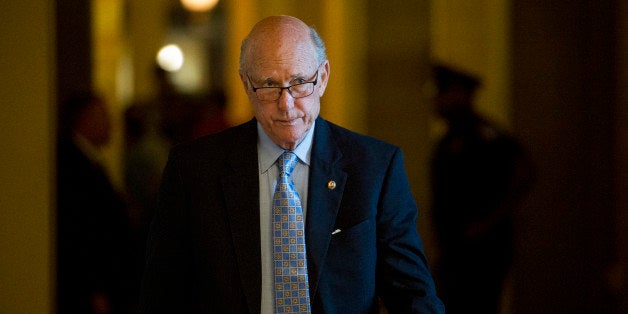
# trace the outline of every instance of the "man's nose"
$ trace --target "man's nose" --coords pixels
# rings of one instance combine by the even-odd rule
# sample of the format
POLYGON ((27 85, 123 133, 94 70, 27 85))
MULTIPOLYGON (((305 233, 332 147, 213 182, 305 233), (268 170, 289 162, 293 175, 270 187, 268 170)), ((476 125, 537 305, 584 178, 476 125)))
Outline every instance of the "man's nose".
POLYGON ((292 95, 290 93, 288 89, 282 89, 280 93, 278 101, 278 105, 279 109, 284 110, 288 110, 294 106, 294 99, 292 95))

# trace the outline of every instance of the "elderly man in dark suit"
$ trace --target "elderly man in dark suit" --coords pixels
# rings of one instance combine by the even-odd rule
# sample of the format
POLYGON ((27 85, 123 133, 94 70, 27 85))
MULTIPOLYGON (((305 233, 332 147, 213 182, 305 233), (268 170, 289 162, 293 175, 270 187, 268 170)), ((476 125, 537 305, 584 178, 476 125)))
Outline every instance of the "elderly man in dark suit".
POLYGON ((142 296, 142 310, 147 313, 373 313, 378 311, 380 298, 390 313, 443 313, 444 309, 434 290, 434 286, 416 227, 417 208, 409 188, 400 148, 347 130, 319 118, 320 102, 329 80, 330 68, 323 43, 316 31, 297 19, 289 16, 277 16, 264 19, 256 25, 241 46, 240 77, 255 112, 255 118, 244 124, 175 148, 171 153, 164 175, 157 212, 151 228, 142 296))

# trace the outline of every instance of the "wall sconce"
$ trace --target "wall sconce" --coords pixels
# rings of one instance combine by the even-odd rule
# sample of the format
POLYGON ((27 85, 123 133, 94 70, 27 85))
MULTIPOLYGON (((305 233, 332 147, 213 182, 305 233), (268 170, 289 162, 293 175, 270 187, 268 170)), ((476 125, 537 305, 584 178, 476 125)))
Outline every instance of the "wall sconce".
POLYGON ((214 7, 215 7, 219 0, 181 0, 182 5, 188 10, 190 11, 197 12, 205 12, 210 10, 214 7))
POLYGON ((183 52, 181 50, 177 45, 172 44, 164 46, 160 49, 157 55, 156 60, 159 66, 163 69, 169 72, 174 72, 178 71, 182 67, 184 60, 183 52))

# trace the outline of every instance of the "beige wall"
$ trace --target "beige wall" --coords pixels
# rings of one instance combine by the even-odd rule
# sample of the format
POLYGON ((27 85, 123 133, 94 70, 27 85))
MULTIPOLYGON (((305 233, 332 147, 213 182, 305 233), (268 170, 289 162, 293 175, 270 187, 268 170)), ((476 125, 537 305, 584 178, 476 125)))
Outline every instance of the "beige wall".
POLYGON ((429 77, 429 3, 425 1, 374 1, 368 1, 365 36, 367 57, 364 71, 365 83, 360 88, 366 91, 367 134, 387 141, 401 147, 404 154, 406 170, 412 190, 419 208, 418 229, 424 241, 428 257, 432 258, 429 210, 430 197, 428 177, 429 172, 428 163, 431 148, 428 129, 428 125, 431 109, 429 101, 422 93, 422 88, 429 77))
POLYGON ((52 295, 54 258, 51 237, 54 230, 51 216, 53 165, 53 141, 54 65, 53 10, 54 2, 46 0, 4 2, 0 6, 0 40, 2 44, 2 57, 0 61, 0 99, 2 107, 0 111, 0 183, 0 268, 0 313, 49 313, 53 303, 52 295))
POLYGON ((441 0, 432 2, 430 32, 431 44, 431 56, 433 60, 451 65, 479 76, 482 80, 482 85, 477 95, 476 104, 478 110, 504 127, 510 127, 512 119, 511 115, 510 90, 510 0, 488 0, 474 1, 441 0))
MULTIPOLYGON (((429 108, 419 89, 427 75, 427 58, 435 56, 487 74, 489 83, 481 100, 483 109, 498 120, 519 130, 539 144, 549 165, 565 156, 566 148, 553 152, 559 145, 574 144, 568 133, 546 136, 544 127, 559 133, 565 125, 557 124, 543 113, 564 109, 556 105, 550 106, 556 98, 551 94, 535 95, 535 75, 549 69, 541 65, 566 66, 581 64, 573 60, 561 61, 560 55, 550 53, 553 62, 543 63, 541 59, 528 59, 547 56, 549 44, 518 54, 534 66, 521 73, 511 73, 508 51, 507 13, 510 9, 507 1, 491 0, 463 4, 464 10, 455 7, 452 1, 432 1, 431 22, 428 26, 428 2, 381 3, 377 1, 324 1, 298 6, 291 1, 279 1, 271 8, 251 0, 238 2, 238 8, 231 8, 231 52, 238 48, 241 39, 260 16, 281 13, 294 14, 317 26, 330 46, 333 85, 325 97, 323 114, 333 121, 396 143, 404 148, 409 176, 419 203, 426 209, 428 188, 425 167, 429 152, 428 120, 429 108), (532 90, 513 109, 510 105, 509 74, 525 80, 517 86, 532 90), (398 82, 419 81, 397 90, 398 82), (379 86, 362 95, 363 86, 379 86), (433 44, 433 55, 426 49, 429 41, 433 44)), ((49 313, 53 307, 53 244, 54 224, 52 220, 54 117, 54 1, 34 0, 0 5, 0 40, 5 48, 0 66, 0 99, 4 107, 0 112, 0 191, 0 209, 2 226, 0 233, 0 313, 49 313)), ((526 248, 528 255, 526 270, 529 274, 521 277, 521 289, 536 289, 537 293, 528 292, 515 303, 517 309, 548 309, 540 303, 552 298, 556 305, 583 290, 573 287, 556 291, 557 284, 537 286, 548 270, 546 257, 560 257, 548 265, 559 271, 563 259, 577 256, 578 251, 564 249, 575 243, 570 237, 586 238, 590 225, 583 224, 596 213, 585 212, 574 219, 570 214, 573 208, 580 208, 576 200, 570 199, 572 206, 554 206, 550 212, 529 213, 525 224, 529 229, 526 248), (563 217, 577 226, 559 231, 552 222, 563 217), (562 251, 551 250, 547 245, 557 245, 562 251), (539 293, 547 294, 547 298, 535 300, 539 293)), ((619 59, 617 92, 619 101, 617 105, 615 150, 617 190, 618 234, 623 270, 616 273, 616 285, 625 298, 628 288, 626 276, 626 232, 628 225, 626 203, 626 127, 627 123, 625 85, 626 79, 626 4, 620 1, 620 34, 625 34, 617 51, 619 59)), ((143 50, 133 50, 136 92, 140 94, 152 94, 149 71, 155 49, 161 42, 162 15, 144 14, 162 8, 164 1, 129 1, 129 37, 143 50)), ((235 121, 251 116, 239 83, 229 85, 238 105, 232 113, 235 121)), ((526 26, 547 27, 553 19, 542 19, 530 6, 518 18, 526 26)), ((555 176, 554 188, 570 188, 565 182, 579 176, 555 176)), ((551 205, 559 194, 543 194, 535 204, 551 205)), ((577 92, 574 84, 549 85, 577 92)), ((569 82, 569 72, 556 72, 563 82, 569 82)), ((236 65, 231 61, 227 76, 236 74, 236 65)), ((548 279, 555 281, 572 278, 554 275, 548 279)), ((568 20, 556 24, 558 28, 571 25, 568 20)), ((595 253, 595 243, 588 242, 586 247, 595 253)), ((568 114, 582 118, 573 108, 568 114)), ((563 43, 572 44, 563 38, 556 38, 563 43)), ((592 280, 591 273, 582 273, 592 280)), ((232 75, 228 81, 237 82, 232 75)))

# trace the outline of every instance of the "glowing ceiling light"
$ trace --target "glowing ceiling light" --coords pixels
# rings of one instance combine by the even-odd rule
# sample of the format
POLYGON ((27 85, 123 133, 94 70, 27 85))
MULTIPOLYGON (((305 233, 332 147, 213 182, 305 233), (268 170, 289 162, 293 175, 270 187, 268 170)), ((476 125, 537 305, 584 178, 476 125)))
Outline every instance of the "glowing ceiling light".
POLYGON ((218 2, 220 0, 181 0, 181 2, 185 8, 191 11, 202 12, 208 11, 212 9, 218 2))
POLYGON ((182 67, 184 60, 183 52, 181 50, 177 45, 171 44, 165 46, 160 49, 157 55, 157 62, 160 67, 165 70, 171 72, 177 71, 182 67))

